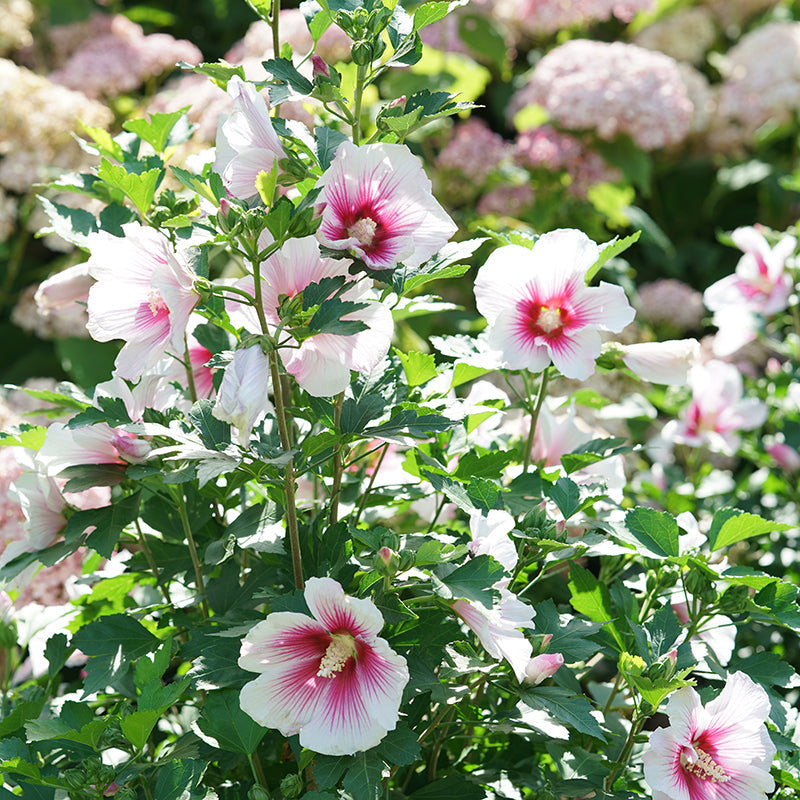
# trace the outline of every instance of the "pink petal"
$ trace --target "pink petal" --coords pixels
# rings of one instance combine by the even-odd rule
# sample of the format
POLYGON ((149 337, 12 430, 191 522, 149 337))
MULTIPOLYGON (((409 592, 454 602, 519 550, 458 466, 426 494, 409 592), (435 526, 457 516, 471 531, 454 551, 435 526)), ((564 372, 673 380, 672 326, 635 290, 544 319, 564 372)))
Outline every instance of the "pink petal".
POLYGON ((369 638, 377 635, 383 627, 384 623, 381 613, 371 600, 354 598, 345 594, 340 584, 329 578, 312 577, 306 582, 305 593, 306 602, 312 614, 326 629, 329 633, 346 632, 355 637, 369 638))
POLYGON ((565 377, 580 380, 586 380, 595 370, 595 361, 600 354, 602 343, 599 333, 594 328, 585 328, 567 332, 549 342, 549 346, 553 363, 565 377))

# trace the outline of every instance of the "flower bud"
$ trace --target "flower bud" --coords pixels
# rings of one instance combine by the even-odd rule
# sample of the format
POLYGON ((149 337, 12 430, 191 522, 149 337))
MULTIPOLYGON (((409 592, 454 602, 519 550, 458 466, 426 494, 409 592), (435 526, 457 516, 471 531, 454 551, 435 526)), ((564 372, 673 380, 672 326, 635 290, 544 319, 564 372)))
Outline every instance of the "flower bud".
POLYGON ((319 55, 314 55, 312 58, 313 78, 323 76, 330 79, 330 70, 327 63, 319 55))
POLYGON ((534 685, 538 685, 547 678, 551 677, 564 663, 563 655, 559 653, 541 653, 530 660, 525 668, 525 681, 534 685))
POLYGON ((766 447, 766 451, 772 458, 776 465, 786 472, 797 472, 800 468, 800 454, 793 448, 782 442, 777 442, 766 447))
POLYGON ((71 768, 63 771, 62 776, 63 781, 71 788, 78 789, 82 788, 86 785, 87 777, 84 772, 84 771, 78 768, 71 768))
POLYGON ((693 595, 706 599, 710 598, 713 599, 716 595, 710 578, 701 569, 691 568, 684 579, 684 584, 688 592, 693 595))
MULTIPOLYGON (((248 800, 271 800, 271 797, 268 791, 260 785, 253 785, 248 792, 247 796, 248 800)), ((286 794, 285 797, 297 797, 297 794, 291 795, 286 794)), ((283 788, 283 781, 280 787, 283 788)))
POLYGON ((371 63, 373 59, 373 46, 369 41, 361 40, 354 44, 351 50, 351 57, 353 62, 359 66, 365 66, 371 63))
POLYGON ((416 552, 406 549, 402 549, 399 554, 399 559, 398 572, 403 572, 412 568, 416 562, 416 552))
POLYGON ((304 783, 302 777, 295 773, 291 773, 283 778, 280 784, 280 790, 285 798, 296 798, 302 795, 304 788, 304 783))
POLYGON ((677 650, 673 649, 668 653, 661 657, 647 668, 644 675, 652 680, 668 680, 674 675, 677 658, 677 650))
POLYGON ((622 362, 640 378, 654 383, 666 385, 684 385, 687 380, 689 368, 699 359, 700 346, 696 339, 684 339, 659 342, 647 342, 620 346, 622 351, 622 362))
POLYGON ((87 262, 66 269, 51 276, 41 283, 34 296, 35 303, 41 313, 46 314, 55 309, 66 307, 76 302, 86 301, 90 288, 96 282, 89 274, 87 262))
POLYGON ((384 546, 377 552, 374 563, 375 569, 382 574, 392 578, 397 572, 399 564, 399 557, 391 548, 384 546))
POLYGON ((741 585, 734 585, 727 588, 719 599, 719 607, 723 614, 734 614, 744 611, 749 594, 749 590, 747 586, 741 585))

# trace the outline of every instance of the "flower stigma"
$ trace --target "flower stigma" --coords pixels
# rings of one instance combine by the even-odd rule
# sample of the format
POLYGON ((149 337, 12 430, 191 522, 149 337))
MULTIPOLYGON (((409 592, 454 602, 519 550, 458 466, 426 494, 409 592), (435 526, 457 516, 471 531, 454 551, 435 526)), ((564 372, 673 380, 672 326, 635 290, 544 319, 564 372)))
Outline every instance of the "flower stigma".
POLYGON ((339 634, 331 634, 331 640, 320 662, 319 668, 317 672, 317 677, 331 677, 336 673, 342 670, 350 657, 356 657, 357 653, 356 650, 354 637, 346 633, 339 634))
POLYGON ((350 237, 357 239, 360 244, 364 246, 370 246, 374 239, 378 223, 369 217, 362 217, 355 222, 351 226, 347 228, 347 232, 350 237))
POLYGON ((541 306, 538 318, 536 322, 545 333, 550 334, 555 330, 561 328, 562 324, 562 316, 561 309, 557 308, 551 308, 547 306, 541 306))
POLYGON ((681 748, 680 763, 685 771, 694 775, 703 780, 709 780, 714 783, 725 783, 731 780, 722 767, 715 762, 711 756, 695 744, 681 748))

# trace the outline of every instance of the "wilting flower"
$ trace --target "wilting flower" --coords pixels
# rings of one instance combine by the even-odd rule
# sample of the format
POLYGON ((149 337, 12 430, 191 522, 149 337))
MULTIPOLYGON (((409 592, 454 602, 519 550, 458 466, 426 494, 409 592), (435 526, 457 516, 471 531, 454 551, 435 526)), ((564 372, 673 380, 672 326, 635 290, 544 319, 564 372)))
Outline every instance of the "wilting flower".
MULTIPOLYGON (((309 394, 316 396, 334 396, 349 386, 351 369, 363 373, 370 373, 387 354, 393 331, 393 320, 388 307, 376 300, 366 282, 353 282, 347 272, 348 261, 321 257, 317 241, 312 236, 289 240, 262 264, 262 297, 266 320, 274 331, 280 323, 281 297, 293 298, 310 285, 328 277, 343 277, 352 284, 341 296, 341 300, 364 303, 366 307, 343 314, 341 320, 363 322, 367 329, 349 335, 321 332, 297 342, 283 336, 279 352, 285 368, 309 394)), ((228 308, 231 320, 255 333, 261 330, 254 310, 232 302, 228 308)), ((253 293, 253 279, 247 276, 237 283, 237 287, 253 293)))
POLYGON ((285 737, 300 733, 300 745, 321 754, 346 755, 369 749, 377 744, 396 726, 402 694, 409 677, 405 659, 397 655, 378 634, 385 622, 372 600, 348 597, 337 582, 329 578, 309 578, 305 588, 305 599, 313 618, 294 612, 274 612, 250 631, 242 642, 239 667, 262 674, 244 686, 240 698, 241 708, 261 725, 278 729, 285 737))
POLYGON ((240 445, 246 447, 253 427, 264 415, 272 411, 272 405, 267 398, 270 384, 270 372, 268 359, 258 344, 250 347, 236 351, 231 362, 226 367, 215 404, 212 411, 213 416, 234 425, 238 430, 238 440, 240 445))
POLYGON ((741 375, 736 367, 721 361, 712 360, 704 364, 695 365, 690 371, 688 381, 692 394, 691 402, 681 413, 681 419, 667 422, 661 433, 663 439, 695 447, 705 444, 712 450, 729 455, 737 451, 740 441, 738 431, 755 429, 764 423, 767 417, 767 406, 757 398, 743 398, 743 384, 741 375))
POLYGON ((554 674, 564 663, 564 656, 560 653, 541 653, 530 660, 525 668, 525 682, 537 685, 554 674))
POLYGON ((652 789, 654 800, 765 800, 765 793, 773 790, 774 782, 768 770, 776 751, 764 724, 770 713, 770 704, 766 692, 741 671, 730 675, 720 695, 703 708, 699 695, 690 686, 680 689, 671 696, 666 710, 671 726, 655 730, 650 737, 650 750, 643 755, 645 779, 652 789))
POLYGON ((640 378, 657 384, 674 385, 682 385, 686 383, 690 367, 699 359, 700 346, 696 339, 681 339, 661 342, 645 342, 626 345, 620 345, 622 361, 640 378))
POLYGON ((237 76, 233 76, 228 83, 228 92, 234 101, 233 111, 219 126, 217 137, 214 171, 221 175, 225 189, 236 198, 246 199, 254 196, 257 192, 255 184, 259 173, 263 171, 269 172, 277 160, 284 157, 285 153, 272 124, 267 103, 251 83, 246 83, 237 76))
POLYGON ((195 274, 176 257, 168 240, 158 232, 135 223, 123 225, 124 237, 118 237, 102 232, 89 236, 90 259, 89 272, 96 282, 89 291, 88 305, 89 321, 87 327, 92 337, 98 341, 122 339, 126 342, 116 360, 116 372, 125 379, 135 380, 151 367, 166 353, 182 356, 184 352, 184 335, 190 314, 200 298, 193 288, 195 274))
POLYGON ((319 199, 322 209, 322 221, 317 235, 321 243, 331 248, 353 252, 373 269, 391 269, 399 263, 412 267, 419 266, 437 252, 456 231, 456 226, 432 195, 430 182, 419 159, 404 145, 380 143, 358 147, 346 141, 339 148, 332 164, 316 184, 322 189, 319 199))
POLYGON ((479 271, 475 285, 477 308, 489 322, 488 341, 499 353, 502 364, 509 368, 540 372, 552 362, 567 378, 585 379, 594 372, 594 364, 601 351, 600 329, 619 332, 632 321, 635 314, 621 287, 602 282, 596 287, 585 287, 585 273, 599 258, 599 247, 579 230, 561 229, 542 235, 532 249, 517 245, 508 245, 493 252, 479 271))
POLYGON ((533 627, 534 609, 505 588, 498 587, 501 599, 488 609, 479 602, 460 599, 453 603, 452 608, 477 636, 485 650, 494 658, 504 658, 509 664, 520 682, 524 680, 526 667, 532 656, 532 645, 520 629, 533 627))

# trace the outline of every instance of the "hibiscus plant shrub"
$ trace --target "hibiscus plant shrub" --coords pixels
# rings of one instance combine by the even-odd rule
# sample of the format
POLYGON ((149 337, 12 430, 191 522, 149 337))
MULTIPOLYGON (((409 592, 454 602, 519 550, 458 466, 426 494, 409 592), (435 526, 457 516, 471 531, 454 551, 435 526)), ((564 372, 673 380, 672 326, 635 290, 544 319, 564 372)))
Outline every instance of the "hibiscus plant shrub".
POLYGON ((787 474, 800 466, 786 437, 799 429, 796 384, 796 283, 787 263, 796 241, 755 227, 738 229, 731 240, 744 254, 736 273, 707 292, 719 332, 718 354, 769 336, 783 349, 767 384, 755 385, 722 360, 699 364, 696 341, 617 342, 636 315, 612 268, 637 234, 599 245, 579 229, 561 228, 535 236, 485 229, 476 239, 460 236, 405 138, 424 125, 470 109, 453 95, 430 90, 380 100, 370 114, 363 99, 385 72, 420 62, 420 33, 459 5, 445 0, 415 7, 330 0, 307 6, 307 23, 315 43, 332 24, 349 36, 352 61, 339 70, 316 55, 281 46, 279 9, 252 0, 272 26, 274 53, 258 86, 224 61, 194 68, 227 90, 234 108, 218 130, 215 153, 193 170, 169 160, 191 133, 182 110, 131 121, 120 136, 89 127, 97 169, 60 179, 58 187, 94 198, 98 214, 48 203, 53 227, 88 256, 87 263, 51 278, 42 291, 62 301, 87 294, 88 331, 98 342, 121 341, 112 379, 91 388, 29 389, 60 417, 47 426, 24 423, 3 435, 24 468, 15 489, 27 523, 26 536, 1 554, 0 798, 352 798, 655 798, 659 800, 748 800, 796 796, 800 783, 797 722, 797 569, 775 570, 797 546, 796 527, 772 514, 798 501, 792 482, 749 470, 737 484, 723 461, 743 452, 755 468, 780 462, 787 474), (84 553, 79 597, 41 636, 24 638, 11 601, 47 565, 84 553), (619 376, 633 396, 676 418, 642 451, 642 419, 629 409, 629 436, 598 436, 575 424, 576 404, 607 410, 612 403, 586 382, 596 375, 619 376), (423 342, 395 329, 452 307, 433 292, 444 279, 467 281, 473 268, 478 325, 423 342), (313 129, 281 117, 281 104, 301 99, 315 110, 313 129), (747 432, 767 426, 772 432, 772 463, 747 432))

